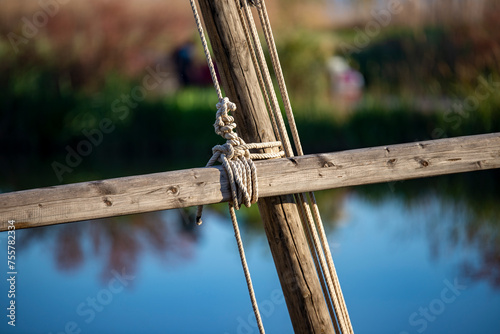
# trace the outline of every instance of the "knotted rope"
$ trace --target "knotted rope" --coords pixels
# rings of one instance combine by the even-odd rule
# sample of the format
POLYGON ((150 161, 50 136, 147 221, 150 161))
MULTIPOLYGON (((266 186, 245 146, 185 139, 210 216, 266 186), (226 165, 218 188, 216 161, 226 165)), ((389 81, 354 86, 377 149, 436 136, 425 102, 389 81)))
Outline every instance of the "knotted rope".
MULTIPOLYGON (((216 133, 226 139, 226 143, 222 145, 217 145, 212 148, 213 155, 205 167, 212 166, 217 160, 221 163, 225 169, 230 186, 232 199, 229 203, 229 210, 244 273, 253 309, 260 333, 265 333, 254 291, 238 225, 235 210, 238 210, 242 204, 249 207, 258 200, 258 193, 257 170, 252 159, 267 159, 283 157, 284 151, 273 153, 250 153, 249 149, 258 149, 280 147, 282 142, 253 143, 247 144, 233 131, 236 127, 233 117, 227 112, 236 110, 236 105, 230 101, 226 96, 217 105, 216 121, 214 125, 216 133)), ((203 206, 198 206, 197 216, 196 221, 198 225, 202 224, 201 218, 203 206)))
MULTIPOLYGON (((229 203, 230 214, 237 243, 241 261, 258 327, 261 334, 265 333, 261 317, 259 311, 246 259, 235 212, 240 208, 242 204, 249 207, 258 200, 258 193, 257 170, 252 159, 266 159, 284 157, 284 151, 273 153, 250 153, 249 149, 259 149, 277 147, 281 147, 281 142, 253 143, 247 144, 233 131, 236 127, 233 117, 227 112, 236 110, 236 105, 230 101, 226 96, 217 105, 216 121, 214 125, 216 133, 226 139, 225 145, 217 145, 212 148, 213 155, 205 167, 212 166, 217 160, 221 163, 226 171, 231 191, 232 199, 229 203)), ((198 207, 196 222, 199 225, 203 224, 201 218, 203 206, 198 207)))
MULTIPOLYGON (((218 160, 223 166, 226 172, 230 186, 232 198, 229 204, 237 210, 243 205, 249 207, 258 200, 258 193, 257 170, 252 159, 266 159, 279 158, 284 156, 284 151, 267 153, 250 153, 249 149, 258 149, 280 147, 282 142, 253 143, 247 144, 233 130, 237 127, 233 117, 229 115, 229 111, 236 112, 236 105, 230 101, 226 96, 217 105, 216 120, 214 124, 215 132, 226 140, 226 143, 222 145, 217 145, 212 148, 213 155, 206 165, 206 167, 212 166, 218 160)), ((201 218, 203 207, 200 205, 197 212, 196 221, 198 225, 202 224, 201 218)))
MULTIPOLYGON (((253 309, 259 330, 261 334, 265 333, 254 291, 238 225, 235 211, 243 204, 248 207, 258 200, 258 193, 257 170, 252 159, 272 159, 286 156, 284 151, 268 153, 250 153, 250 149, 261 149, 282 147, 281 142, 253 143, 247 144, 234 131, 236 124, 233 117, 228 112, 236 112, 236 105, 226 97, 223 98, 213 63, 204 34, 201 22, 194 0, 190 0, 191 6, 209 68, 214 86, 219 99, 214 127, 217 134, 226 139, 226 143, 222 145, 217 145, 212 148, 213 155, 206 165, 208 167, 219 161, 225 169, 230 186, 232 199, 229 203, 229 209, 241 261, 253 309)), ((196 223, 201 226, 202 222, 201 218, 203 206, 199 206, 197 212, 196 223)))

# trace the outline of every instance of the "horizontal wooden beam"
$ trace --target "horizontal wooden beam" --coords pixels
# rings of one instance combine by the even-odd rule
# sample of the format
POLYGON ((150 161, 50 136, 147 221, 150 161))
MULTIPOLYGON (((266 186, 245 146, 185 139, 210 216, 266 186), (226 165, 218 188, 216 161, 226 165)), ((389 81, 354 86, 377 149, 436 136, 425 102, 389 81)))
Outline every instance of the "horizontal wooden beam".
MULTIPOLYGON (((356 185, 377 183, 495 168, 500 168, 500 133, 462 137, 354 150, 256 162, 258 172, 260 197, 264 197, 321 190, 356 185)), ((34 227, 114 216, 224 202, 230 199, 225 171, 219 167, 199 168, 57 186, 0 194, 0 232, 8 229, 8 220, 15 220, 17 228, 34 227)))

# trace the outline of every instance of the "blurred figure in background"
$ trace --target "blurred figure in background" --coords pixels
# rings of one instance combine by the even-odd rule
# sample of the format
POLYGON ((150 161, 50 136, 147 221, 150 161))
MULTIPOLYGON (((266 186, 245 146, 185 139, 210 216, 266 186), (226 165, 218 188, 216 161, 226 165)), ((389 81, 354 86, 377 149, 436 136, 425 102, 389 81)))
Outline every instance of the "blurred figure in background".
POLYGON ((195 47, 193 41, 189 41, 181 45, 174 50, 172 56, 175 66, 178 79, 181 86, 190 86, 193 82, 193 68, 195 47))
POLYGON ((364 79, 361 73, 350 67, 346 60, 344 58, 337 56, 333 56, 328 61, 327 66, 330 78, 331 92, 332 97, 335 101, 340 103, 343 107, 349 108, 359 101, 362 95, 362 90, 364 86, 364 79))
POLYGON ((172 54, 172 57, 179 84, 181 87, 190 86, 205 86, 213 84, 208 66, 204 60, 204 58, 198 59, 196 52, 196 47, 193 41, 187 41, 175 49, 172 54))

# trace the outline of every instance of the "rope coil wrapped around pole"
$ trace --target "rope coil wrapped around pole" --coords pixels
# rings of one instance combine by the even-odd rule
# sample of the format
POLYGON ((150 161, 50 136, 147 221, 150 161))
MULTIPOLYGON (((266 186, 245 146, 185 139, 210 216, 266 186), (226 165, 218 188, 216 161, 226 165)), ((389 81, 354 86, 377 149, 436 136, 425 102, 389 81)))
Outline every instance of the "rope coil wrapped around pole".
MULTIPOLYGON (((217 160, 223 165, 229 180, 232 196, 231 206, 238 210, 243 203, 247 208, 258 201, 258 189, 257 170, 252 160, 280 158, 285 155, 284 151, 265 153, 250 153, 249 149, 260 149, 277 147, 281 147, 281 142, 255 143, 246 144, 233 130, 237 127, 233 117, 229 115, 229 111, 236 112, 236 105, 226 97, 216 105, 217 109, 216 120, 214 124, 215 132, 228 141, 222 145, 217 145, 212 148, 213 155, 206 165, 206 167, 212 166, 217 160)), ((203 224, 201 218, 203 206, 199 206, 196 217, 196 223, 199 225, 203 224)))

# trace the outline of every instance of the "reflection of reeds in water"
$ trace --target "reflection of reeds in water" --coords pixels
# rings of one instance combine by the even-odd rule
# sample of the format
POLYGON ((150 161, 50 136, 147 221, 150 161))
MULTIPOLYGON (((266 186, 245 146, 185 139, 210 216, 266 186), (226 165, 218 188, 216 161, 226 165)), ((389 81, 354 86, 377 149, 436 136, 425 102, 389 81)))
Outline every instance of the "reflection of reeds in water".
POLYGON ((400 199, 407 210, 414 212, 417 210, 421 212, 423 219, 416 221, 419 225, 410 225, 405 222, 401 223, 400 228, 409 239, 415 234, 424 233, 429 243, 430 254, 433 258, 438 259, 456 251, 464 254, 462 262, 458 264, 458 269, 464 278, 480 281, 486 281, 496 288, 500 288, 500 208, 498 204, 500 200, 498 190, 500 175, 500 170, 486 171, 443 176, 424 179, 403 181, 391 184, 383 184, 359 187, 355 191, 374 204, 393 197, 400 199))
POLYGON ((161 261, 169 265, 175 265, 191 258, 198 239, 197 229, 191 229, 194 219, 186 220, 185 214, 177 210, 170 212, 167 219, 165 212, 157 212, 60 225, 49 227, 25 230, 23 237, 26 248, 37 239, 54 238, 54 258, 57 268, 63 271, 76 271, 87 261, 102 259, 105 264, 102 271, 102 279, 107 281, 112 270, 120 271, 123 267, 132 274, 136 269, 139 261, 143 253, 150 252, 157 256, 161 261))
MULTIPOLYGON (((469 247, 474 249, 478 249, 480 255, 478 261, 470 261, 463 263, 462 268, 463 274, 475 280, 488 280, 495 288, 500 288, 500 210, 498 204, 498 200, 491 200, 481 203, 481 210, 475 210, 466 214, 464 230, 464 246, 457 244, 462 247, 469 247)), ((459 202, 454 205, 459 208, 461 203, 459 202)), ((450 240, 455 236, 450 232, 450 240)))
POLYGON ((423 222, 430 242, 431 252, 435 258, 446 255, 450 250, 461 251, 468 250, 468 254, 459 265, 460 274, 464 277, 476 281, 486 281, 495 288, 500 288, 500 211, 497 205, 498 201, 490 201, 482 203, 480 207, 471 207, 469 203, 459 200, 441 199, 443 207, 450 213, 451 219, 429 220, 423 222))

